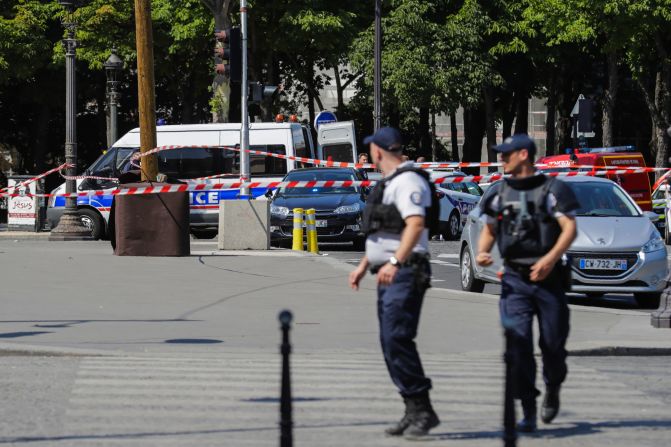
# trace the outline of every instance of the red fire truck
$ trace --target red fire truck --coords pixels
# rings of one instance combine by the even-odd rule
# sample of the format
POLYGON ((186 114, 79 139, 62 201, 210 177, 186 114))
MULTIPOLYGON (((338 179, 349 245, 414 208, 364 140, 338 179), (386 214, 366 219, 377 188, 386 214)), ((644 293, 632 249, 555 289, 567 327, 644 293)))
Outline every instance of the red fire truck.
MULTIPOLYGON (((566 171, 575 169, 586 171, 603 167, 619 168, 626 167, 646 167, 645 161, 641 153, 635 151, 634 146, 619 146, 621 147, 597 148, 573 151, 566 154, 544 157, 537 160, 537 164, 542 165, 540 169, 554 171, 566 171)), ((652 211, 652 204, 649 173, 638 173, 637 174, 615 175, 606 176, 622 186, 640 207, 643 211, 652 211)))

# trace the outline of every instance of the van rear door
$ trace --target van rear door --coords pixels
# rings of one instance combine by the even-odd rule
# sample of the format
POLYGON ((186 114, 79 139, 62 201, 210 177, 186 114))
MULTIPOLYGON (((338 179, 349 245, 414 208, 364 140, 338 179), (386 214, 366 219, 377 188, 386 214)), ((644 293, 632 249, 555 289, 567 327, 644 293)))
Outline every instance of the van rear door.
POLYGON ((356 162, 357 152, 355 130, 353 121, 340 122, 321 124, 318 129, 318 142, 319 148, 318 150, 320 159, 326 160, 346 162, 356 162))

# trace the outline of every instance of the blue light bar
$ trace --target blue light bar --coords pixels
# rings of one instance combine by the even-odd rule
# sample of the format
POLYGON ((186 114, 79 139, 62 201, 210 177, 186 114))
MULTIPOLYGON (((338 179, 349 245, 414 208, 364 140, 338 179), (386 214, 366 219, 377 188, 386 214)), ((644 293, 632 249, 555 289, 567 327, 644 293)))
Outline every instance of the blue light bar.
POLYGON ((636 151, 636 150, 635 146, 631 145, 626 146, 607 147, 599 148, 593 148, 588 151, 591 153, 601 153, 622 152, 632 152, 636 151))

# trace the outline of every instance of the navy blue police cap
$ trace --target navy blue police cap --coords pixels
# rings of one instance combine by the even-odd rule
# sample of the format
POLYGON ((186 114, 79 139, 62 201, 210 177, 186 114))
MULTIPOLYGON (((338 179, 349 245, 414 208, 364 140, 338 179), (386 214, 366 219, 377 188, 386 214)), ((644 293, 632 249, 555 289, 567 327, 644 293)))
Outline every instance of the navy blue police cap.
POLYGON ((368 136, 363 140, 364 144, 374 143, 384 150, 396 152, 401 151, 402 147, 402 138, 400 133, 397 129, 390 127, 382 127, 375 132, 375 134, 368 136))
POLYGON ((504 154, 523 149, 527 149, 530 155, 534 155, 536 152, 536 146, 534 140, 526 134, 520 133, 521 134, 516 134, 507 138, 500 144, 493 147, 493 151, 504 154))

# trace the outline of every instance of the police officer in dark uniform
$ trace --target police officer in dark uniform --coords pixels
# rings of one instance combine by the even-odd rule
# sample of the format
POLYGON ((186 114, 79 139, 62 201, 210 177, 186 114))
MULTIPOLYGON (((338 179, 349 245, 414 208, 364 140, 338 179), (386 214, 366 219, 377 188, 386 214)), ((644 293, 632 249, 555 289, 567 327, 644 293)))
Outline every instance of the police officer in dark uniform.
POLYGON ((490 251, 496 241, 504 263, 500 306, 501 318, 508 321, 507 327, 512 325, 509 356, 512 360, 516 397, 521 400, 524 418, 518 425, 518 431, 531 432, 536 430, 536 398, 541 393, 535 388, 536 368, 534 357, 532 326, 534 314, 539 318, 540 344, 543 362, 543 376, 546 387, 541 413, 542 422, 549 423, 556 417, 560 407, 559 392, 567 373, 565 345, 569 330, 569 310, 565 293, 570 280, 570 266, 561 259, 576 236, 575 212, 580 206, 571 188, 559 180, 537 172, 534 167, 535 144, 527 134, 518 134, 508 138, 493 149, 501 155, 504 172, 512 176, 492 186, 497 189, 481 207, 487 221, 481 233, 476 261, 482 266, 492 265, 490 251))
POLYGON ((380 339, 384 357, 390 376, 404 400, 406 409, 404 416, 397 424, 387 429, 386 434, 393 436, 404 436, 409 439, 421 438, 440 422, 432 407, 429 395, 432 383, 424 372, 414 340, 416 336, 424 294, 430 286, 430 268, 428 252, 428 232, 425 217, 434 214, 428 174, 420 169, 414 168, 413 162, 402 162, 402 142, 400 133, 394 128, 380 128, 374 135, 366 138, 363 143, 369 144, 372 159, 382 171, 385 177, 369 195, 364 213, 364 229, 368 235, 366 243, 366 254, 355 271, 350 274, 349 281, 352 288, 358 290, 359 283, 368 270, 377 275, 378 315, 380 327, 380 339))

